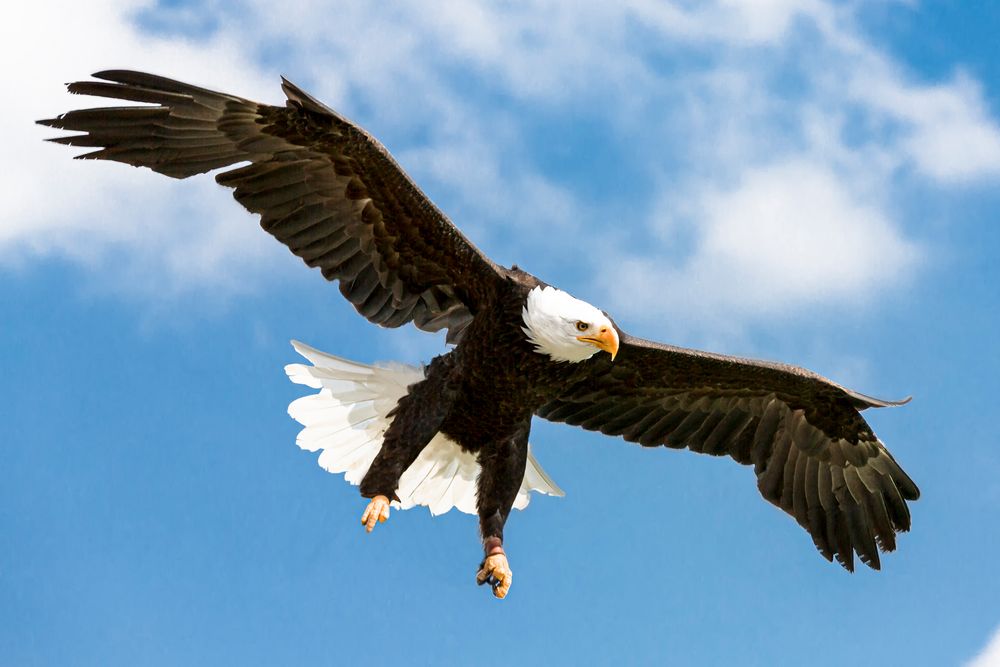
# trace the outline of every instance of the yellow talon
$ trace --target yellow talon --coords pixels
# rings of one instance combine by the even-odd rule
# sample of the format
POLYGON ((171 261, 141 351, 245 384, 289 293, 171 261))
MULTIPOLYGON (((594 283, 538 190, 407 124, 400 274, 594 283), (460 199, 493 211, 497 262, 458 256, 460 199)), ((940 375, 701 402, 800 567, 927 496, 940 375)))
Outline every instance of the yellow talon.
POLYGON ((386 496, 380 495, 372 497, 361 518, 361 522, 365 527, 366 531, 371 533, 377 523, 383 523, 389 518, 389 500, 386 496))
POLYGON ((512 584, 512 574, 505 554, 497 553, 487 557, 484 561, 482 568, 477 574, 477 584, 490 583, 495 597, 502 599, 506 597, 512 584))

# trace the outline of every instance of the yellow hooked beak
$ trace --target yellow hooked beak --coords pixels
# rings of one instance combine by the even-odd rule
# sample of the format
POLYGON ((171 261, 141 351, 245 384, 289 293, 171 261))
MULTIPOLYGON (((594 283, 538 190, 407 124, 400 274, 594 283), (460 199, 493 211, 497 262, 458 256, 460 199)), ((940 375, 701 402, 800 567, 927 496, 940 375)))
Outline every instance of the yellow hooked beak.
POLYGON ((612 361, 616 357, 619 347, 619 339, 616 331, 610 327, 601 327, 599 331, 595 334, 583 336, 577 336, 578 340, 589 343, 606 352, 611 355, 612 361))

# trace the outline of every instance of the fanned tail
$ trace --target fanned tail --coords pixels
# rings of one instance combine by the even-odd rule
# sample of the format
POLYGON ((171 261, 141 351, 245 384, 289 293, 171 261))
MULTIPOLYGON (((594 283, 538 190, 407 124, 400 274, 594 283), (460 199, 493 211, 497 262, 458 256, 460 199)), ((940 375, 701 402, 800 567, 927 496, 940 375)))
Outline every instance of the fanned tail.
MULTIPOLYGON (((318 393, 300 398, 290 404, 288 413, 304 427, 295 440, 300 447, 309 451, 322 451, 318 463, 330 473, 343 473, 347 481, 356 486, 360 483, 381 448, 383 436, 391 421, 389 414, 410 385, 423 379, 422 369, 402 364, 366 365, 327 354, 294 340, 293 348, 314 365, 290 364, 284 369, 293 382, 318 389, 318 393)), ((476 457, 439 432, 402 476, 397 494, 400 500, 395 506, 405 510, 417 505, 427 506, 433 515, 443 514, 453 507, 465 513, 476 514, 476 483, 480 470, 476 457)), ((548 476, 534 457, 529 444, 525 475, 513 506, 522 510, 529 504, 531 491, 562 497, 563 492, 548 476)))

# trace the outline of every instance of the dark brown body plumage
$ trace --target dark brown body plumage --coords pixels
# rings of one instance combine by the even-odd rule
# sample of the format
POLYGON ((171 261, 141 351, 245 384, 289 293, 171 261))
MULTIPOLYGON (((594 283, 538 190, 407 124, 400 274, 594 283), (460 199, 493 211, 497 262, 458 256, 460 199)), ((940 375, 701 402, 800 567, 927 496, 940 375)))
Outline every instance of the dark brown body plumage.
POLYGON ((478 452, 482 469, 478 500, 483 538, 499 538, 523 473, 532 415, 612 435, 645 446, 664 446, 729 457, 753 467, 762 496, 790 514, 809 532, 821 555, 852 570, 856 553, 869 566, 879 568, 879 550, 894 550, 896 532, 910 529, 909 502, 920 493, 859 414, 863 409, 900 404, 860 395, 802 368, 699 352, 638 339, 618 330, 621 344, 615 362, 602 353, 580 363, 557 363, 534 351, 521 330, 525 295, 539 281, 524 272, 497 266, 465 238, 408 177, 381 144, 363 130, 285 80, 286 106, 272 106, 139 72, 111 71, 95 74, 99 80, 69 84, 70 92, 146 103, 139 106, 74 111, 40 123, 77 133, 52 141, 98 149, 82 158, 115 160, 179 178, 249 162, 215 176, 248 210, 260 214, 262 227, 338 287, 361 315, 380 326, 397 327, 410 322, 427 332, 446 329, 455 349, 430 363, 424 376, 397 405, 383 447, 362 484, 363 495, 393 495, 400 475, 434 434, 441 430, 467 449, 478 452))
POLYGON ((530 289, 540 284, 536 278, 516 269, 509 271, 506 279, 497 283, 494 293, 465 329, 460 343, 448 354, 435 358, 425 371, 425 381, 410 387, 408 394, 397 407, 382 448, 361 485, 362 496, 394 496, 401 476, 437 432, 441 431, 466 450, 477 454, 481 468, 477 498, 482 538, 503 538, 503 527, 524 476, 531 420, 538 408, 557 397, 574 371, 567 363, 554 363, 532 349, 523 332, 522 309, 530 289))

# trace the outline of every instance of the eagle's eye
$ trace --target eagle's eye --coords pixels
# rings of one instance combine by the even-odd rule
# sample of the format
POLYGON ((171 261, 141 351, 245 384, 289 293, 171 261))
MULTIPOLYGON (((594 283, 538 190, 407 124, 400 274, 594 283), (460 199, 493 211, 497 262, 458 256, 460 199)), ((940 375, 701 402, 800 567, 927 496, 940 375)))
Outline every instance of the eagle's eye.
POLYGON ((582 332, 587 331, 590 325, 587 323, 582 321, 578 321, 576 324, 576 329, 582 332))

